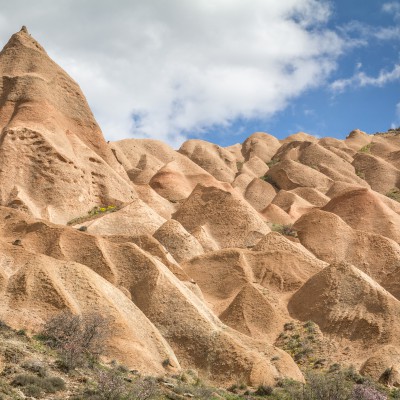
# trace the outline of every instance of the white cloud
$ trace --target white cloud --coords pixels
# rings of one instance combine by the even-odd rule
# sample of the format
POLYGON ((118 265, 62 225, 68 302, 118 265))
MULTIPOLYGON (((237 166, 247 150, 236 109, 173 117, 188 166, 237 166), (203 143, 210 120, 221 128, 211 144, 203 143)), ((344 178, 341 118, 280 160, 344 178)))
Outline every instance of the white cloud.
POLYGON ((395 19, 399 19, 400 17, 400 3, 398 2, 387 2, 382 5, 382 11, 383 11, 392 15, 395 19))
POLYGON ((344 25, 339 27, 338 28, 342 36, 350 42, 345 46, 352 47, 357 47, 366 46, 370 45, 370 40, 374 39, 382 41, 386 41, 395 40, 400 38, 400 29, 397 25, 381 26, 372 26, 356 20, 352 20, 344 25))
POLYGON ((374 86, 381 87, 390 82, 392 82, 400 79, 400 64, 396 64, 391 71, 381 70, 377 76, 375 77, 368 76, 368 75, 361 71, 356 73, 350 78, 344 79, 340 79, 333 82, 330 86, 332 90, 338 92, 342 92, 346 89, 350 87, 357 87, 374 86))
POLYGON ((114 3, 96 0, 64 0, 10 1, 0 0, 0 19, 8 22, 0 27, 0 35, 3 41, 22 25, 27 25, 31 33, 47 50, 52 57, 78 81, 86 95, 95 115, 108 139, 114 140, 126 137, 130 134, 160 138, 176 145, 183 140, 187 133, 198 133, 210 126, 227 126, 236 118, 268 117, 285 107, 290 100, 307 89, 321 84, 335 67, 337 58, 346 44, 324 25, 330 16, 330 10, 327 2, 316 0, 254 0, 250 3, 242 0, 120 0, 114 3))
POLYGON ((399 118, 400 118, 400 101, 398 104, 397 102, 396 109, 396 113, 399 118))

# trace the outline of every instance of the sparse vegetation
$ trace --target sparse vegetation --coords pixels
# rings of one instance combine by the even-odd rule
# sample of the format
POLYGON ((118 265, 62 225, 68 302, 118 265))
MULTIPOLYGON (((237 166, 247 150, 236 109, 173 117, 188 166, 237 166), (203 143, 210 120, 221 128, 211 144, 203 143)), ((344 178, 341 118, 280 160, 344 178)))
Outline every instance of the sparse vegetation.
POLYGON ((386 196, 398 202, 400 202, 400 189, 396 187, 391 189, 386 194, 386 196))
MULTIPOLYGON (((229 388, 231 391, 206 385, 200 379, 195 371, 186 371, 177 376, 156 378, 140 376, 137 372, 113 362, 109 365, 97 363, 93 366, 84 365, 78 370, 60 370, 55 362, 58 354, 40 338, 19 335, 5 324, 0 323, 0 336, 2 343, 0 350, 3 356, 6 349, 19 349, 18 362, 5 362, 0 380, 0 399, 15 400, 31 397, 38 399, 103 400, 182 400, 188 398, 196 400, 255 400, 265 398, 275 400, 383 400, 400 399, 400 390, 375 383, 362 376, 353 368, 343 368, 338 364, 333 364, 330 368, 310 369, 311 364, 303 363, 298 364, 305 370, 306 384, 290 380, 278 381, 276 387, 261 385, 255 388, 248 387, 239 376, 237 382, 229 388)), ((300 324, 291 321, 285 324, 284 332, 285 340, 294 340, 300 342, 306 337, 317 334, 317 326, 311 321, 300 324)))
POLYGON ((254 393, 255 395, 260 396, 269 396, 273 393, 273 389, 271 386, 261 385, 260 385, 254 393))
POLYGON ((274 158, 272 159, 268 162, 266 162, 267 166, 270 168, 274 166, 275 165, 280 162, 280 159, 278 158, 274 159, 274 158))
POLYGON ((272 231, 281 233, 283 235, 288 236, 297 237, 297 231, 294 229, 292 224, 282 225, 284 224, 271 224, 271 226, 270 226, 272 231))
POLYGON ((41 397, 45 393, 55 393, 58 391, 65 389, 65 383, 63 379, 58 377, 39 377, 35 375, 25 374, 18 374, 12 382, 12 386, 21 387, 24 394, 28 396, 32 396, 37 398, 41 397))
POLYGON ((116 211, 120 208, 114 205, 108 205, 106 206, 97 206, 93 207, 89 212, 88 210, 88 215, 77 217, 67 222, 67 225, 74 225, 88 221, 89 221, 96 218, 100 215, 111 213, 116 211))
POLYGON ((366 180, 365 179, 365 173, 362 171, 356 169, 355 172, 356 175, 362 179, 366 180))
POLYGON ((358 152, 363 153, 370 153, 371 151, 372 145, 373 147, 373 143, 370 143, 362 147, 358 150, 358 152))
POLYGON ((109 336, 109 320, 99 314, 94 312, 81 315, 74 315, 69 312, 63 312, 50 319, 45 325, 40 337, 51 347, 55 349, 59 352, 61 358, 60 360, 63 366, 68 369, 72 369, 82 365, 96 361, 100 355, 104 352, 105 343, 109 336))
POLYGON ((308 166, 315 170, 319 171, 319 166, 315 164, 312 164, 308 165, 308 166))
POLYGON ((278 339, 276 345, 288 352, 299 365, 309 368, 318 369, 323 367, 325 363, 318 355, 316 351, 318 339, 317 334, 317 327, 312 321, 308 321, 301 325, 296 324, 293 322, 288 322, 284 324, 283 330, 278 339))

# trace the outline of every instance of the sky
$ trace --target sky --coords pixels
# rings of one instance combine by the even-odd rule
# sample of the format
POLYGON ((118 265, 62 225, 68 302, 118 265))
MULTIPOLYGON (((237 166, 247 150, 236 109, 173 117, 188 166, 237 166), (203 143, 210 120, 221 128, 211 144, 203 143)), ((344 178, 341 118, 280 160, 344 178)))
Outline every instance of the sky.
POLYGON ((203 139, 225 146, 240 142, 254 132, 267 132, 281 139, 300 130, 323 138, 327 136, 343 139, 355 128, 371 133, 400 126, 400 1, 370 0, 134 0, 12 0, 0 0, 0 49, 11 35, 25 25, 51 56, 80 85, 107 140, 144 137, 162 140, 177 148, 184 141, 190 138, 203 139))

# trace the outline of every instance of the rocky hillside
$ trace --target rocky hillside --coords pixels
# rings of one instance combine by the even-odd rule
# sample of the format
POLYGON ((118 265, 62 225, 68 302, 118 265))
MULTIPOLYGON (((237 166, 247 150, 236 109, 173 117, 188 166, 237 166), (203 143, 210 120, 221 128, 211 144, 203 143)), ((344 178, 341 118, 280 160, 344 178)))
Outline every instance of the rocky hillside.
POLYGON ((78 85, 48 55, 24 28, 12 36, 0 54, 0 319, 15 329, 26 329, 29 335, 39 331, 47 320, 65 309, 74 313, 99 312, 109 319, 113 333, 104 356, 149 375, 176 374, 185 369, 196 370, 201 378, 222 386, 241 381, 250 385, 274 385, 282 378, 302 382, 304 367, 323 368, 338 364, 351 365, 377 381, 390 372, 390 385, 400 385, 400 202, 400 131, 369 135, 356 129, 344 140, 329 138, 318 139, 305 133, 296 133, 281 141, 266 133, 253 133, 243 143, 224 148, 201 140, 187 140, 178 151, 157 140, 133 138, 107 144, 78 85), (314 324, 319 334, 313 339, 292 338, 291 327, 314 324))

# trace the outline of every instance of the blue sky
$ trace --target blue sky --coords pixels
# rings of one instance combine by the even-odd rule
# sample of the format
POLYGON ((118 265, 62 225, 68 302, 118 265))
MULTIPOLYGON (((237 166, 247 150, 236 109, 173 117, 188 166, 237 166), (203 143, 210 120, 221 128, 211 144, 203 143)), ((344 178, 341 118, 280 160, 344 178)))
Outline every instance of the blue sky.
POLYGON ((327 136, 343 138, 352 130, 357 128, 372 133, 400 125, 400 27, 400 0, 189 0, 120 0, 116 3, 106 0, 35 0, 0 0, 0 46, 4 45, 12 34, 26 24, 30 32, 45 48, 50 56, 80 84, 107 140, 144 137, 160 139, 177 148, 187 138, 202 138, 225 146, 240 142, 255 131, 268 132, 281 139, 300 130, 322 137, 327 136))
POLYGON ((378 0, 336 0, 331 2, 332 13, 327 25, 345 39, 347 36, 350 42, 355 42, 338 57, 336 70, 331 73, 325 82, 317 87, 308 90, 291 100, 285 109, 266 119, 238 119, 220 135, 218 127, 207 133, 206 140, 212 141, 218 136, 218 142, 226 146, 232 141, 228 133, 236 135, 239 141, 250 132, 263 131, 270 133, 279 138, 283 138, 298 131, 302 131, 321 137, 329 136, 344 139, 352 129, 360 129, 368 133, 373 133, 400 126, 400 75, 392 81, 378 85, 369 85, 361 86, 356 83, 352 83, 342 91, 336 91, 331 88, 334 81, 353 78, 360 71, 371 77, 377 78, 380 73, 391 72, 399 64, 400 48, 400 2, 385 2, 378 0), (383 29, 389 38, 379 34, 383 29), (384 10, 384 4, 393 6, 384 10), (389 30, 393 30, 391 37, 389 30))

